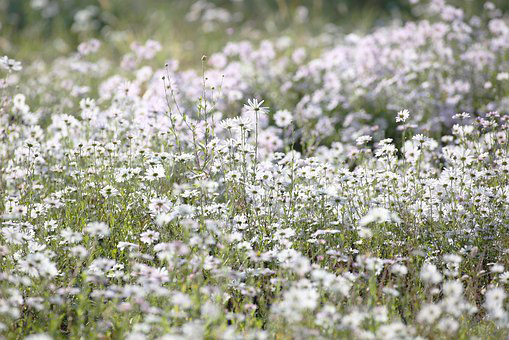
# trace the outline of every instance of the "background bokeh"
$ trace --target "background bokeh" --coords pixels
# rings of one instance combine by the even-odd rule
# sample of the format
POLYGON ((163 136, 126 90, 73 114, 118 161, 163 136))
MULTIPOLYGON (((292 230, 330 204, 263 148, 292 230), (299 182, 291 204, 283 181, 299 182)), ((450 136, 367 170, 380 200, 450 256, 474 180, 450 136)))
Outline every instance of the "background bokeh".
MULTIPOLYGON (((92 37, 100 36, 111 41, 112 53, 121 53, 122 46, 128 46, 130 41, 152 38, 160 41, 168 53, 184 61, 201 53, 212 53, 229 41, 245 39, 268 38, 284 33, 297 37, 314 34, 318 31, 333 30, 345 32, 366 31, 375 26, 386 24, 388 20, 406 20, 416 16, 419 7, 410 3, 424 3, 423 0, 268 0, 261 1, 231 0, 186 1, 170 0, 0 0, 0 50, 5 54, 16 55, 19 59, 52 58, 59 54, 74 50, 79 42, 92 37)), ((447 1, 452 4, 461 4, 468 14, 479 13, 486 1, 475 0, 447 1)), ((503 11, 509 10, 509 1, 495 0, 494 4, 503 11)))

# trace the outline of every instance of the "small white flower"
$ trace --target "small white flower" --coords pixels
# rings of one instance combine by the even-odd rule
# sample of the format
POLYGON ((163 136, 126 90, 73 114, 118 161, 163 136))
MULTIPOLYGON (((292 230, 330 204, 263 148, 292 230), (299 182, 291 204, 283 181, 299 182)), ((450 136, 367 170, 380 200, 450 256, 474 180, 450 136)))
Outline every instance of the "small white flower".
POLYGON ((151 167, 146 170, 146 173, 144 178, 148 181, 152 181, 160 178, 164 178, 165 176, 165 170, 162 165, 158 165, 151 167))
POLYGON ((396 275, 401 276, 405 276, 408 272, 407 266, 397 263, 395 264, 394 264, 390 267, 390 271, 396 275))
POLYGON ((103 238, 109 236, 110 232, 109 228, 107 224, 103 222, 90 222, 84 229, 84 231, 92 236, 98 236, 99 238, 103 238))
POLYGON ((358 233, 359 237, 365 239, 370 239, 373 235, 373 231, 372 233, 371 229, 364 227, 359 227, 358 229, 358 233))
POLYGON ((509 271, 505 271, 507 272, 504 272, 499 275, 499 279, 501 283, 508 283, 509 281, 509 271))
POLYGON ((442 280, 442 276, 435 265, 430 263, 426 263, 422 266, 421 270, 420 275, 421 280, 429 284, 436 284, 441 282, 442 280))
POLYGON ((417 322, 426 324, 430 324, 436 321, 440 316, 442 312, 442 311, 439 305, 433 304, 427 304, 422 307, 417 316, 417 322))
POLYGON ((396 120, 397 123, 402 123, 406 122, 406 121, 409 117, 409 111, 407 109, 403 109, 405 110, 402 110, 397 113, 396 120))
POLYGON ((111 185, 107 185, 100 191, 101 195, 105 198, 113 197, 118 195, 119 193, 119 191, 112 186, 111 185))
POLYGON ((497 74, 496 79, 499 81, 509 80, 509 73, 505 72, 502 72, 497 74))
POLYGON ((283 128, 288 126, 292 123, 293 119, 292 114, 287 110, 280 110, 275 113, 274 118, 275 122, 277 126, 283 128))
POLYGON ((249 113, 257 113, 263 114, 268 112, 268 107, 265 107, 261 106, 264 102, 264 100, 259 101, 256 99, 248 99, 248 104, 245 104, 244 107, 247 111, 249 113))
POLYGON ((2 68, 11 71, 19 71, 22 69, 21 62, 17 61, 13 59, 10 59, 6 56, 4 56, 0 58, 0 68, 2 68))
POLYGON ((379 223, 388 222, 392 222, 399 223, 400 221, 397 215, 382 207, 377 207, 369 210, 368 214, 363 217, 359 222, 359 226, 363 227, 373 222, 379 223))
POLYGON ((504 266, 500 264, 496 263, 494 264, 492 264, 490 268, 490 272, 495 273, 503 273, 504 271, 504 266))
POLYGON ((146 230, 148 231, 144 232, 140 235, 140 241, 141 241, 146 244, 151 244, 159 240, 159 232, 158 232, 151 230, 146 230))
POLYGON ((368 135, 362 135, 356 139, 356 144, 360 146, 368 143, 372 140, 372 137, 368 135))

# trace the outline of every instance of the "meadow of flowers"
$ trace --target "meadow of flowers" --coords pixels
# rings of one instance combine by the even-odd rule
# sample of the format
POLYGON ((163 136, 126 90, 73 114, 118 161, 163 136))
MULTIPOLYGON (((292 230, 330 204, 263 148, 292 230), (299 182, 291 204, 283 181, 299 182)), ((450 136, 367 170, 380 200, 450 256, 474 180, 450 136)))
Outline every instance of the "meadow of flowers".
MULTIPOLYGON (((81 41, 76 51, 52 60, 18 61, 15 55, 0 57, 0 338, 11 339, 351 339, 500 339, 509 337, 509 21, 488 1, 483 12, 473 17, 441 0, 416 3, 418 19, 404 23, 395 21, 364 34, 340 35, 328 30, 301 45, 287 35, 275 39, 231 41, 216 53, 196 57, 196 68, 180 68, 179 61, 161 56, 163 43, 153 40, 133 42, 129 51, 116 59, 101 53, 106 41, 96 38, 81 41), (154 61, 159 57, 168 61, 162 65, 154 61)), ((228 11, 198 0, 186 19, 210 25, 233 20, 228 11)))

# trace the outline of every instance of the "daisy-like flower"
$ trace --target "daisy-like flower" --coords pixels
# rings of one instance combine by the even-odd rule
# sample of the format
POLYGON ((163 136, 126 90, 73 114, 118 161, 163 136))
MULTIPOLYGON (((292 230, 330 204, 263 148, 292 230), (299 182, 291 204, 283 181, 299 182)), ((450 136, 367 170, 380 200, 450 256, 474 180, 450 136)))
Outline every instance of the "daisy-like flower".
POLYGON ((136 244, 128 242, 126 242, 120 241, 117 246, 120 249, 118 250, 123 250, 127 248, 130 249, 136 249, 140 247, 136 244))
POLYGON ((103 238, 109 236, 110 232, 109 228, 107 224, 103 222, 90 222, 83 230, 93 236, 98 236, 99 238, 103 238))
POLYGON ((442 280, 442 276, 435 265, 430 263, 426 263, 421 267, 420 277, 422 281, 428 284, 437 284, 441 282, 442 280))
POLYGON ((274 118, 275 122, 278 127, 283 128, 288 126, 292 123, 293 119, 292 114, 287 110, 280 110, 275 113, 274 118))
POLYGON ((10 227, 5 227, 3 228, 2 229, 2 234, 6 241, 6 242, 19 245, 23 243, 24 239, 24 235, 23 234, 19 229, 20 228, 10 227))
POLYGON ((471 117, 471 115, 470 114, 466 112, 464 112, 456 114, 451 118, 461 120, 465 120, 471 117))
POLYGON ((408 272, 408 270, 406 266, 402 264, 396 263, 390 267, 390 271, 394 274, 400 276, 405 276, 408 272))
POLYGON ((248 99, 248 104, 244 104, 244 107, 248 113, 268 113, 268 107, 265 107, 261 106, 264 102, 264 100, 259 101, 256 99, 248 99))
POLYGON ((253 198, 262 196, 264 194, 264 190, 262 187, 254 185, 249 185, 246 189, 247 193, 253 198))
POLYGON ((164 178, 165 176, 165 171, 163 167, 164 166, 158 165, 148 168, 146 171, 145 177, 144 177, 147 181, 151 181, 155 180, 159 178, 164 178))
POLYGON ((251 119, 247 117, 236 117, 234 118, 233 119, 233 125, 236 127, 240 128, 241 130, 250 131, 254 129, 254 121, 251 119))
POLYGON ((509 283, 509 271, 505 271, 507 272, 504 272, 499 275, 499 279, 501 283, 509 283))
POLYGON ((426 324, 430 324, 436 321, 440 315, 441 315, 442 311, 439 305, 433 304, 427 304, 422 307, 417 316, 417 322, 426 324))
POLYGON ((452 334, 456 332, 459 327, 459 323, 454 319, 451 317, 443 317, 438 323, 438 329, 439 329, 449 334, 452 334))
POLYGON ((230 130, 234 128, 235 126, 235 124, 234 119, 230 118, 227 118, 219 122, 219 126, 223 128, 224 129, 230 130))
POLYGON ((396 223, 400 221, 397 215, 382 207, 378 207, 370 210, 364 217, 360 219, 359 224, 362 228, 363 227, 373 222, 379 223, 390 222, 396 222, 396 223))
POLYGON ((144 232, 140 235, 140 239, 143 243, 147 244, 151 244, 159 240, 159 232, 158 232, 151 230, 146 230, 148 231, 144 232))
POLYGON ((70 254, 71 252, 72 256, 79 257, 77 258, 84 259, 88 255, 88 251, 85 247, 81 245, 76 245, 78 246, 75 246, 70 249, 70 254))
POLYGON ((427 142, 428 140, 428 138, 422 134, 418 134, 414 136, 413 135, 412 140, 415 142, 421 145, 427 142))
POLYGON ((507 294, 504 290, 504 289, 499 287, 495 287, 487 291, 485 295, 485 302, 484 304, 487 309, 497 309, 502 308, 503 304, 504 301, 507 296, 507 294))
POLYGON ((24 272, 33 277, 53 277, 57 275, 58 271, 55 264, 45 255, 42 253, 31 253, 23 259, 19 261, 18 266, 20 271, 24 272))
POLYGON ((88 55, 97 52, 101 45, 100 41, 96 39, 91 39, 91 40, 81 43, 78 47, 78 52, 82 55, 88 55))
POLYGON ((403 109, 405 110, 402 110, 397 113, 396 120, 397 123, 402 123, 406 122, 406 121, 409 117, 409 111, 407 109, 403 109))
POLYGON ((495 273, 503 273, 504 271, 504 266, 500 264, 496 263, 493 263, 490 268, 490 272, 495 273))
POLYGON ((167 199, 161 198, 155 198, 150 201, 149 208, 150 211, 157 214, 164 213, 168 212, 172 205, 172 202, 167 199))
POLYGON ((9 71, 19 71, 22 69, 21 62, 17 61, 13 59, 10 59, 6 56, 2 56, 4 57, 0 58, 0 67, 9 71))
POLYGON ((119 191, 112 186, 111 185, 107 185, 100 191, 101 195, 105 198, 116 196, 119 194, 119 191))
POLYGON ((372 137, 368 135, 362 135, 356 139, 356 144, 360 146, 368 143, 372 140, 372 137))
POLYGON ((121 169, 117 169, 117 170, 114 176, 115 176, 115 181, 121 183, 129 180, 133 177, 134 173, 132 170, 133 169, 123 168, 119 168, 121 169))
POLYGON ((61 244, 68 244, 77 243, 81 242, 81 241, 83 237, 81 233, 72 231, 70 228, 66 228, 61 230, 60 235, 62 239, 61 244))

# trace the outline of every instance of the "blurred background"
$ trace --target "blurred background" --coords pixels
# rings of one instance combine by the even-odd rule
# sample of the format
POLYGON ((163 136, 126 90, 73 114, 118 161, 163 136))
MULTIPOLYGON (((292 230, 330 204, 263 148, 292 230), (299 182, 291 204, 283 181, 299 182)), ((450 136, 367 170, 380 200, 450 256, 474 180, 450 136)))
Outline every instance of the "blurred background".
MULTIPOLYGON (((132 41, 157 40, 162 43, 165 54, 181 60, 183 64, 199 55, 215 52, 229 41, 265 39, 285 34, 293 37, 294 41, 325 32, 365 32, 378 25, 386 24, 388 20, 408 20, 415 16, 420 4, 430 0, 251 0, 104 0, 0 0, 0 53, 23 60, 39 58, 50 59, 60 54, 74 51, 79 42, 90 38, 99 37, 109 42, 110 53, 120 55, 132 41)), ((469 15, 481 11, 486 1, 478 0, 451 0, 450 4, 460 4, 469 15)), ((503 11, 509 10, 509 0, 494 0, 494 4, 503 11)))

